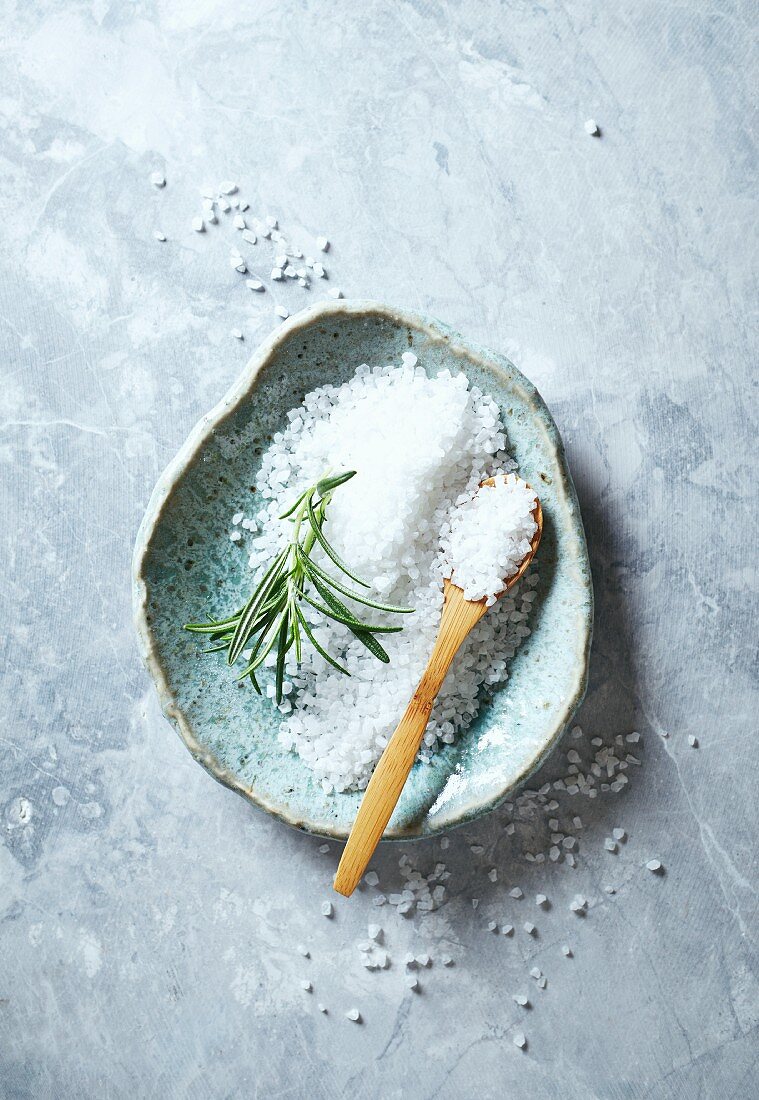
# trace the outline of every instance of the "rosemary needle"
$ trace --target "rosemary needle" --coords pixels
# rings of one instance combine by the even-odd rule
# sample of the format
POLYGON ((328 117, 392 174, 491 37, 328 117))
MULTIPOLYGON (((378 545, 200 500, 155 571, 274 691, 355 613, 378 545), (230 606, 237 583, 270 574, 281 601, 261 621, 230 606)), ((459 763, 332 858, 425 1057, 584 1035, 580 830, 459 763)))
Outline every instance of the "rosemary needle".
POLYGON ((228 664, 234 665, 252 640, 248 662, 238 678, 249 678, 255 690, 262 694, 255 673, 275 648, 275 697, 278 704, 282 702, 286 654, 294 647, 296 661, 300 663, 303 641, 307 640, 330 665, 349 676, 348 670, 319 643, 304 613, 303 603, 347 628, 380 661, 387 663, 390 657, 375 635, 398 632, 402 627, 366 623, 338 597, 345 597, 366 607, 393 614, 409 614, 413 609, 385 604, 351 588, 313 561, 311 555, 317 544, 341 573, 365 590, 371 588, 345 564, 324 533, 326 513, 334 491, 354 476, 355 470, 324 477, 305 490, 279 519, 291 521, 292 531, 288 544, 272 561, 245 605, 238 613, 223 619, 185 625, 187 631, 207 636, 212 646, 204 652, 226 651, 228 664))

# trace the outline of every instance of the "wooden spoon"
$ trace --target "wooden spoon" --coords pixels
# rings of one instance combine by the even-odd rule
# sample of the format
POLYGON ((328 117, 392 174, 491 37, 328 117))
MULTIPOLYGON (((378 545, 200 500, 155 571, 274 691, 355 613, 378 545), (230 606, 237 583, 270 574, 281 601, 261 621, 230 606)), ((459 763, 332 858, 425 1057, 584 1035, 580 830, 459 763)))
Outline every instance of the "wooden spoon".
MULTIPOLYGON (((405 713, 381 756, 368 785, 342 855, 334 881, 334 889, 345 897, 352 894, 367 866, 393 812, 417 755, 434 702, 454 658, 462 643, 488 610, 485 598, 477 601, 466 600, 462 589, 447 579, 444 583, 444 603, 438 635, 426 669, 405 713)), ((533 514, 537 527, 529 551, 515 574, 506 580, 499 598, 511 589, 522 577, 531 563, 541 539, 543 520, 540 502, 537 498, 533 514)), ((481 484, 492 485, 495 479, 489 477, 481 484)))

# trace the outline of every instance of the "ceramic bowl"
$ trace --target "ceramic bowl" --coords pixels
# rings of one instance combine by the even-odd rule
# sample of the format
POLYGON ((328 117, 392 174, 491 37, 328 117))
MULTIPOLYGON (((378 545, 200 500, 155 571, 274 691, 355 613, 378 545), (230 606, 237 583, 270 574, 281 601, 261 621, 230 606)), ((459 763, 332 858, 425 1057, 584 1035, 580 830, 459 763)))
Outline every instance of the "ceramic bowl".
POLYGON ((430 835, 472 819, 494 808, 535 770, 555 744, 584 696, 592 625, 592 586, 582 522, 558 431, 539 393, 507 359, 473 346, 438 321, 371 302, 340 302, 318 305, 289 319, 259 348, 228 395, 195 428, 156 486, 139 532, 134 557, 135 614, 142 655, 159 693, 161 706, 196 760, 220 781, 289 824, 320 835, 346 838, 360 800, 360 793, 326 795, 300 758, 277 744, 278 713, 246 685, 236 685, 221 657, 204 655, 197 639, 180 628, 196 616, 200 598, 207 598, 214 612, 238 606, 249 581, 245 552, 235 552, 229 539, 230 517, 252 500, 254 478, 263 450, 305 393, 323 383, 346 381, 360 363, 385 364, 412 348, 429 371, 445 366, 459 370, 498 402, 519 472, 539 491, 546 522, 536 562, 540 578, 530 634, 511 662, 509 680, 483 705, 475 722, 456 744, 444 747, 429 765, 416 763, 385 835, 396 838, 430 835))

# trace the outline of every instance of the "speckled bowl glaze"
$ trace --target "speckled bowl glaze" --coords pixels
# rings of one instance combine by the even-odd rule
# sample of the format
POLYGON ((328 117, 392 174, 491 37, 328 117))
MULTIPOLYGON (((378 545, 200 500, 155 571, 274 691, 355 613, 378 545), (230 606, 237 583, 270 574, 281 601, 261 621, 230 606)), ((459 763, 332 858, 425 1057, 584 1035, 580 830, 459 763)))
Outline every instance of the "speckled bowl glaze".
POLYGON ((219 614, 238 604, 250 581, 246 554, 229 543, 230 516, 251 504, 255 473, 272 435, 285 424, 287 411, 300 403, 305 393, 323 383, 346 381, 360 363, 385 364, 412 347, 429 372, 445 366, 463 371, 471 381, 493 396, 501 408, 511 450, 523 475, 539 492, 546 522, 536 563, 540 576, 531 633, 512 661, 509 679, 481 709, 476 721, 455 745, 445 747, 430 765, 415 765, 386 835, 395 839, 430 835, 472 819, 494 808, 536 769, 560 737, 585 693, 593 610, 591 578, 581 518, 558 431, 538 392, 507 359, 473 346, 439 322, 369 301, 322 303, 288 320, 259 348, 230 392, 195 428, 156 486, 138 535, 134 557, 135 616, 143 658, 155 682, 164 713, 175 726, 191 753, 215 778, 289 824, 320 835, 345 839, 361 798, 358 792, 326 796, 309 769, 296 754, 284 751, 277 742, 277 715, 268 700, 235 683, 220 655, 203 655, 197 639, 181 630, 182 624, 204 613, 219 614))

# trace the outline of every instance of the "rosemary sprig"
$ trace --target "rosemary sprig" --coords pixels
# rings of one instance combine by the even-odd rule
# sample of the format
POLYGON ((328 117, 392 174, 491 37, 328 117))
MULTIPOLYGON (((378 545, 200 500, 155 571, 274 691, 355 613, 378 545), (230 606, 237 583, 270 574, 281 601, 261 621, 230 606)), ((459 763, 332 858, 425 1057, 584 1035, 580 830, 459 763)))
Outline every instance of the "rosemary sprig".
POLYGON ((339 597, 345 597, 368 608, 395 614, 412 614, 412 609, 381 603, 347 586, 314 561, 311 556, 317 544, 340 572, 365 589, 371 588, 344 563, 324 534, 326 512, 334 491, 354 476, 355 471, 324 477, 304 491, 280 518, 292 522, 292 533, 287 546, 275 557, 246 604, 239 612, 225 619, 187 624, 185 630, 208 637, 211 646, 205 652, 226 651, 228 664, 235 664, 248 644, 253 640, 248 662, 238 678, 249 678, 255 690, 261 694, 256 672, 276 647, 275 690, 277 704, 282 702, 285 661, 290 648, 294 648, 296 660, 300 664, 304 639, 332 666, 346 675, 351 675, 318 641, 304 613, 304 602, 326 617, 342 624, 380 661, 387 663, 390 657, 374 635, 401 631, 402 627, 367 623, 360 619, 339 597))

